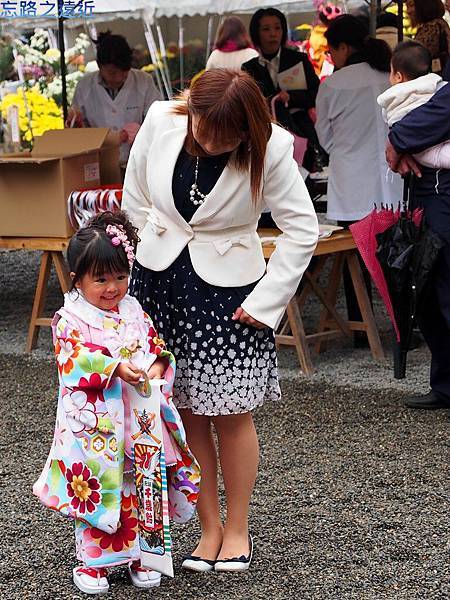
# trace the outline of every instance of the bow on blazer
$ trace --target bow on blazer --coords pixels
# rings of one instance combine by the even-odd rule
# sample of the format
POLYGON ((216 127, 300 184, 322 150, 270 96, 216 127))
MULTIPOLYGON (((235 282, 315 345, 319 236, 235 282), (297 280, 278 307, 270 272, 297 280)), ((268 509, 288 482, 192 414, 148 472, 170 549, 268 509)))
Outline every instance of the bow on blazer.
POLYGON ((272 125, 272 133, 266 150, 262 199, 257 204, 252 200, 249 173, 240 172, 230 164, 226 166, 213 189, 188 224, 175 207, 172 191, 172 181, 175 164, 184 143, 187 131, 187 117, 172 114, 175 102, 154 102, 151 107, 133 145, 125 177, 122 206, 139 231, 140 240, 136 256, 139 263, 150 270, 161 271, 169 267, 187 244, 194 270, 206 282, 216 286, 229 287, 241 286, 260 280, 242 306, 252 317, 273 328, 280 322, 286 306, 293 295, 314 251, 318 237, 317 218, 310 198, 293 157, 293 139, 290 134, 276 125, 272 125), (258 219, 265 204, 269 208, 276 223, 283 233, 278 239, 276 249, 266 267, 259 238, 256 232, 258 219))

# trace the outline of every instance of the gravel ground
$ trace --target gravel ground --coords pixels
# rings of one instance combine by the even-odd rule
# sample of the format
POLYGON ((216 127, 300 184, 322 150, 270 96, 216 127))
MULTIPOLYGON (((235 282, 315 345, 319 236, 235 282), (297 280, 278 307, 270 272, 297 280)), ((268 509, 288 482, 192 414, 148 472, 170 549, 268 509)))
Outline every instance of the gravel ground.
MULTIPOLYGON (((122 570, 116 569, 111 578, 111 599, 152 597, 178 600, 287 599, 295 594, 300 600, 345 599, 381 600, 442 599, 450 597, 449 567, 444 547, 449 537, 446 476, 448 460, 448 420, 444 411, 426 412, 405 411, 402 402, 409 392, 427 389, 429 355, 423 346, 411 354, 408 379, 399 383, 391 378, 389 361, 376 365, 367 350, 353 351, 345 340, 333 340, 325 352, 314 360, 318 372, 308 381, 300 375, 292 350, 280 352, 280 371, 284 400, 277 405, 266 405, 255 414, 262 447, 262 461, 252 505, 251 525, 256 548, 251 572, 240 575, 191 575, 179 571, 180 557, 192 548, 199 530, 196 522, 174 530, 176 580, 165 579, 160 589, 147 593, 131 588, 122 570)), ((0 252, 0 372, 0 424, 3 430, 1 462, 3 509, 0 516, 3 543, 0 570, 0 599, 28 598, 57 599, 78 598, 70 579, 70 570, 75 560, 71 523, 41 507, 31 494, 31 487, 45 461, 54 426, 56 377, 48 331, 40 333, 39 347, 30 358, 22 353, 38 266, 38 253, 0 252)), ((61 305, 56 283, 53 279, 48 300, 49 313, 61 305)), ((376 310, 384 340, 388 340, 388 325, 377 303, 376 310)), ((316 311, 311 307, 304 320, 311 323, 316 311)))

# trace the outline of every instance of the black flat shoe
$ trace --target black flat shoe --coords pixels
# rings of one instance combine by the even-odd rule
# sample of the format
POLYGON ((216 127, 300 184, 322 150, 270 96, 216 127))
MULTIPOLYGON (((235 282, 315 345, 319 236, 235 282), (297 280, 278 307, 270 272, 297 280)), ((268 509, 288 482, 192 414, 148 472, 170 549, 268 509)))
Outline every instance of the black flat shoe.
POLYGON ((214 570, 215 564, 216 561, 212 560, 204 559, 203 558, 191 555, 186 555, 183 559, 181 566, 183 569, 192 571, 197 572, 206 572, 214 570))
POLYGON ((243 555, 239 557, 215 561, 214 571, 218 572, 239 572, 248 570, 250 566, 252 560, 253 552, 253 538, 249 534, 249 548, 250 550, 247 556, 243 555))
POLYGON ((439 397, 435 395, 435 394, 432 390, 426 394, 422 395, 412 396, 403 403, 406 407, 415 409, 432 410, 449 408, 450 402, 439 397))

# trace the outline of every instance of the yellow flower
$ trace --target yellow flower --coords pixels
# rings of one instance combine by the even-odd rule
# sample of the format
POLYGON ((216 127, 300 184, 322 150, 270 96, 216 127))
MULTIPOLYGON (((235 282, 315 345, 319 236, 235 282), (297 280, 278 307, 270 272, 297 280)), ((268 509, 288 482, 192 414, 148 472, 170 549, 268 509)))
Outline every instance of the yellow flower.
POLYGON ((52 129, 63 129, 62 111, 53 99, 47 98, 41 94, 36 86, 25 91, 19 87, 15 94, 7 94, 0 103, 0 113, 6 121, 8 118, 8 109, 13 105, 18 106, 19 126, 23 140, 29 148, 35 136, 41 135, 46 131, 52 129))
POLYGON ((74 475, 70 484, 71 487, 76 497, 84 501, 91 495, 92 491, 89 487, 88 481, 83 480, 83 475, 76 476, 74 475))
POLYGON ((45 52, 45 56, 51 60, 58 59, 60 58, 60 52, 58 49, 54 48, 50 48, 45 52))

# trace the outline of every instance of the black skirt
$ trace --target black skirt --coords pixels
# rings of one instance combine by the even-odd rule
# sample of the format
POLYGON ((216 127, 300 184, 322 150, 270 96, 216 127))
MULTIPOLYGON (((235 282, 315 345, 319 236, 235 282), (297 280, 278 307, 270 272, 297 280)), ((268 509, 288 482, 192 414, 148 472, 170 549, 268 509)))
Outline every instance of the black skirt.
POLYGON ((160 272, 150 271, 135 261, 131 281, 131 292, 140 302, 153 319, 160 335, 175 356, 177 364, 174 392, 174 403, 178 408, 189 409, 195 414, 212 416, 242 413, 250 411, 268 400, 279 400, 280 394, 277 373, 277 358, 273 331, 268 328, 260 330, 232 321, 231 316, 254 288, 255 284, 238 287, 219 287, 208 284, 194 272, 187 246, 169 268, 160 272))

